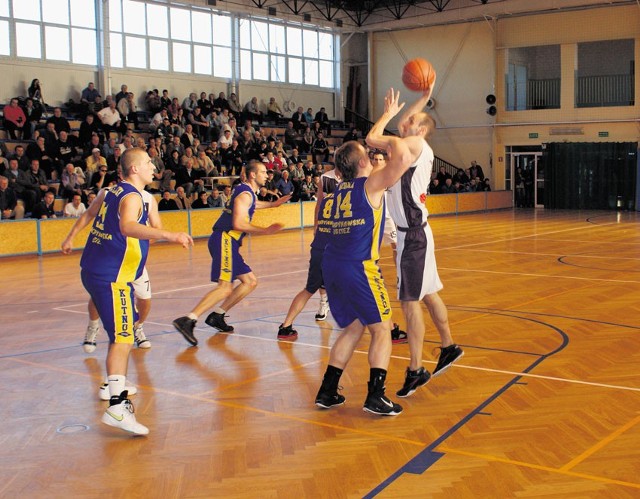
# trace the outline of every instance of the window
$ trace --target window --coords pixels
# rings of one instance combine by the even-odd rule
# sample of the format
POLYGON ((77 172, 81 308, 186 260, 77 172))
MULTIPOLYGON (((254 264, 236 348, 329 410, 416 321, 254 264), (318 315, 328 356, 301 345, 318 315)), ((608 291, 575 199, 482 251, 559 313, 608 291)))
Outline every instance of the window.
POLYGON ((169 56, 168 41, 149 39, 149 55, 150 69, 169 71, 169 56))
POLYGON ((179 43, 175 42, 172 44, 173 58, 173 67, 174 71, 180 72, 191 73, 191 44, 179 43))
POLYGON ((210 75, 212 74, 212 49, 210 46, 198 45, 194 45, 194 72, 199 74, 210 75))
POLYGON ((9 17, 9 0, 0 0, 0 17, 9 17))
POLYGON ((48 0, 42 3, 42 7, 43 21, 45 22, 68 25, 70 20, 69 11, 69 5, 68 0, 48 0))
POLYGON ((122 13, 124 29, 124 33, 139 35, 146 35, 146 28, 145 5, 142 3, 129 0, 124 0, 122 6, 122 13))
POLYGON ((506 78, 506 110, 511 111, 544 109, 560 109, 561 64, 560 57, 560 45, 548 46, 525 47, 512 49, 508 51, 506 78))
POLYGON ((224 78, 232 78, 232 54, 230 48, 220 47, 215 47, 214 45, 213 50, 214 63, 213 72, 214 76, 224 78))
POLYGON ((13 0, 13 17, 16 19, 20 19, 32 21, 37 22, 41 20, 40 13, 40 0, 13 0))
POLYGON ((618 40, 582 43, 578 43, 578 65, 575 84, 575 107, 589 107, 633 106, 635 101, 634 82, 635 61, 634 56, 634 39, 618 40))
POLYGON ((231 47, 232 41, 231 18, 227 16, 213 15, 213 41, 214 45, 220 45, 224 46, 231 47))
POLYGON ((64 28, 49 26, 45 26, 45 36, 46 58, 51 60, 70 61, 69 29, 64 28))
POLYGON ((111 66, 116 68, 120 68, 124 67, 123 54, 123 46, 122 35, 115 33, 110 33, 110 62, 111 66))
POLYGON ((168 15, 168 11, 167 7, 151 4, 147 4, 147 18, 149 21, 147 27, 147 34, 150 36, 166 39, 168 39, 169 32, 168 15))
POLYGON ((0 55, 6 55, 6 56, 10 55, 10 50, 9 29, 9 25, 8 21, 0 20, 0 55))
POLYGON ((142 38, 130 36, 125 36, 126 66, 134 68, 139 68, 146 69, 147 65, 146 48, 146 40, 142 38))
POLYGON ((95 5, 92 1, 82 0, 70 0, 72 25, 74 26, 95 29, 96 25, 95 5))
POLYGON ((19 57, 36 58, 42 58, 41 35, 40 25, 20 23, 16 22, 15 26, 16 32, 16 52, 19 57))
POLYGON ((97 65, 97 50, 96 31, 87 29, 76 28, 72 28, 72 43, 73 53, 72 61, 77 64, 97 65))
POLYGON ((197 12, 192 12, 192 41, 207 44, 212 44, 212 28, 211 15, 207 13, 197 12))
POLYGON ((171 38, 174 40, 191 41, 191 21, 189 11, 184 9, 172 8, 170 10, 171 38))

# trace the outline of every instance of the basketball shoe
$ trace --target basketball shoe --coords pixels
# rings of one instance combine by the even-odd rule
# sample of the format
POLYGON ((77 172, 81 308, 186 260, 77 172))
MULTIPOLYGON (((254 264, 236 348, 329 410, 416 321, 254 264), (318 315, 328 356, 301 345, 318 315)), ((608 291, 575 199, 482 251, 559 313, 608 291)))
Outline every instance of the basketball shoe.
POLYGON ((343 405, 346 400, 344 396, 338 393, 338 390, 342 390, 342 387, 338 386, 336 390, 332 391, 321 386, 315 400, 315 405, 321 408, 328 409, 335 406, 343 405))
POLYGON ((149 429, 136 421, 133 404, 127 399, 128 392, 125 390, 118 396, 111 397, 109 407, 105 412, 101 418, 102 422, 110 426, 118 428, 136 435, 148 435, 149 429))
POLYGON ((363 410, 373 414, 385 416, 395 416, 401 413, 403 409, 400 405, 393 402, 385 396, 385 386, 378 386, 376 383, 368 382, 368 394, 363 407, 363 410))
POLYGON ((406 332, 401 330, 398 324, 394 323, 394 327, 391 331, 392 344, 406 344, 408 341, 406 332))
POLYGON ((234 332, 234 327, 227 324, 225 320, 225 316, 224 314, 212 312, 206 319, 205 322, 208 325, 222 332, 234 332))
MULTIPOLYGON (((100 400, 109 401, 111 397, 109 388, 109 384, 106 382, 102 383, 99 389, 99 396, 100 400)), ((126 380, 125 383, 125 388, 130 396, 134 396, 137 392, 137 388, 126 380)))
POLYGON ((294 329, 292 324, 285 327, 281 324, 279 327, 278 334, 277 336, 278 340, 287 340, 291 341, 297 339, 298 335, 297 331, 294 329))
POLYGON ((431 377, 430 373, 422 366, 418 370, 412 371, 407 367, 405 381, 403 387, 395 393, 399 397, 407 397, 411 395, 420 387, 428 383, 431 377))
POLYGON ((456 344, 453 344, 449 346, 444 348, 440 348, 441 352, 435 369, 433 372, 432 376, 435 377, 443 373, 450 368, 453 363, 460 359, 464 355, 464 351, 456 344))
POLYGON ((197 321, 192 319, 187 316, 183 316, 174 320, 173 323, 174 326, 192 346, 196 346, 198 343, 198 341, 194 334, 194 329, 197 321))
POLYGON ((87 328, 83 344, 84 351, 87 353, 91 353, 95 351, 97 346, 96 342, 96 338, 99 332, 99 326, 94 326, 88 325, 87 328))
POLYGON ((323 321, 327 319, 329 310, 330 310, 328 301, 322 301, 321 299, 320 305, 318 311, 315 316, 315 320, 318 321, 323 321))
POLYGON ((151 343, 147 338, 145 334, 143 329, 143 325, 138 326, 134 326, 134 336, 137 347, 143 349, 147 349, 151 347, 151 343))

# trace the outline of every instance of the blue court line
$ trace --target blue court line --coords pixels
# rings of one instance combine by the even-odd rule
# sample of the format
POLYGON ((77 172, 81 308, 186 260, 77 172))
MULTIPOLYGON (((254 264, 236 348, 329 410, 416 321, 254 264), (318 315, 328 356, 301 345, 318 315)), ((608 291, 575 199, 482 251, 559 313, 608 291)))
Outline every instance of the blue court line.
MULTIPOLYGON (((455 433, 475 416, 485 414, 484 409, 503 394, 512 386, 519 383, 522 377, 522 375, 516 376, 483 402, 466 416, 439 437, 422 451, 364 496, 365 499, 374 498, 397 479, 406 473, 413 474, 423 474, 435 463, 446 454, 438 451, 437 453, 436 448, 455 433)), ((563 340, 560 346, 548 353, 542 355, 529 366, 523 370, 523 373, 529 373, 546 359, 564 349, 569 344, 569 339, 568 335, 558 328, 550 324, 534 319, 524 317, 520 317, 520 319, 538 324, 550 328, 559 334, 563 340)), ((495 315, 499 315, 512 316, 509 314, 496 313, 495 315)))
POLYGON ((477 312, 479 311, 491 314, 510 316, 520 318, 522 318, 511 314, 522 314, 546 317, 550 317, 597 324, 607 325, 624 328, 640 330, 640 326, 635 326, 598 320, 564 315, 510 309, 490 309, 478 307, 460 306, 454 306, 448 305, 447 308, 455 310, 460 310, 477 312), (500 314, 497 312, 505 312, 500 314))
POLYGON ((601 268, 593 266, 589 266, 576 264, 564 261, 564 259, 576 255, 564 255, 557 258, 558 262, 564 265, 580 268, 595 270, 609 271, 618 272, 626 272, 624 273, 633 272, 635 273, 640 272, 640 270, 621 269, 607 268, 601 268))

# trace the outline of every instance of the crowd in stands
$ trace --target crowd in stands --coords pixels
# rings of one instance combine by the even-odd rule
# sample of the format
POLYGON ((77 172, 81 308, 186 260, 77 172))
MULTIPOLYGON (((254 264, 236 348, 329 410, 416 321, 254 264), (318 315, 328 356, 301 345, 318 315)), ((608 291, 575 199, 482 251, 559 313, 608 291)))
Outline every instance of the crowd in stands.
POLYGON ((430 194, 446 194, 491 191, 490 180, 485 176, 481 166, 476 163, 476 161, 472 161, 470 167, 464 170, 459 168, 453 176, 447 172, 445 167, 441 166, 436 174, 433 175, 428 190, 430 194))
MULTIPOLYGON (((192 93, 182 100, 169 96, 168 90, 147 92, 144 100, 146 109, 139 111, 135 95, 124 84, 117 94, 103 97, 92 81, 82 91, 79 103, 68 102, 67 108, 81 124, 73 129, 61 106, 47 112, 38 80, 33 80, 26 97, 12 99, 4 109, 3 123, 9 138, 20 142, 12 153, 0 141, 0 206, 3 219, 30 216, 36 218, 51 218, 56 216, 52 200, 57 196, 66 200, 63 216, 78 216, 100 189, 115 184, 119 178, 119 163, 123 152, 132 146, 146 149, 156 167, 154 189, 162 194, 159 206, 161 210, 221 207, 229 196, 226 187, 216 182, 216 177, 229 176, 241 182, 244 164, 254 159, 264 162, 269 172, 269 181, 259 194, 259 199, 272 200, 293 193, 292 202, 315 199, 317 181, 330 157, 330 146, 326 137, 331 135, 331 124, 324 108, 313 115, 311 107, 303 114, 301 106, 287 122, 275 98, 271 98, 264 113, 253 96, 243 107, 234 92, 227 98, 225 93, 192 93), (284 134, 280 137, 275 126, 286 123, 284 134)), ((357 130, 352 130, 346 140, 358 140, 357 130)))

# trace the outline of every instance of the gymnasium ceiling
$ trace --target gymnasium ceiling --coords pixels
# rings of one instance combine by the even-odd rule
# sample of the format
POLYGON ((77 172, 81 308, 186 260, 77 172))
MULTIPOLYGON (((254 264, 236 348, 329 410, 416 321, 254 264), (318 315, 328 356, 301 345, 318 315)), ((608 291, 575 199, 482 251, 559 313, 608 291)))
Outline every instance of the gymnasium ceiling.
POLYGON ((640 9, 640 0, 201 0, 189 2, 209 5, 216 4, 215 8, 258 15, 296 20, 324 26, 340 27, 344 32, 393 30, 483 20, 490 20, 514 16, 531 15, 536 13, 566 11, 597 7, 623 5, 637 5, 640 9))

